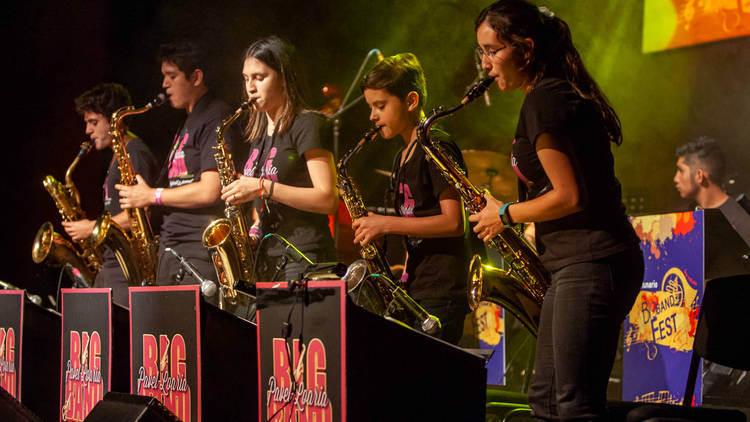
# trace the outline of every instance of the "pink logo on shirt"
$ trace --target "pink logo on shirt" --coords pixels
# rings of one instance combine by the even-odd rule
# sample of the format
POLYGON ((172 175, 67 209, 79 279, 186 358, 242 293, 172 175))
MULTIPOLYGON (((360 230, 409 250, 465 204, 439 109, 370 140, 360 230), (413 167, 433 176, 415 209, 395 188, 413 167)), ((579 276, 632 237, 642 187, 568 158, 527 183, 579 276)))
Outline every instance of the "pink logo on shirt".
POLYGON ((268 157, 264 165, 262 170, 261 175, 273 181, 278 182, 278 170, 276 166, 273 166, 273 160, 276 155, 277 151, 277 147, 272 147, 269 152, 268 157))
POLYGON ((108 189, 108 181, 109 175, 106 176, 103 186, 104 194, 104 207, 109 206, 112 200, 112 199, 109 194, 108 189))
MULTIPOLYGON (((273 166, 273 160, 277 152, 277 147, 272 147, 264 164, 261 168, 260 177, 265 177, 278 183, 278 171, 277 167, 273 166)), ((256 161, 259 157, 259 150, 256 148, 252 150, 243 170, 243 175, 252 178, 256 171, 256 161)))
POLYGON ((189 133, 185 133, 184 137, 179 143, 175 143, 175 149, 173 150, 172 157, 169 164, 169 169, 168 176, 170 179, 173 178, 183 177, 188 175, 188 172, 185 161, 185 154, 183 149, 189 137, 189 133))
POLYGON ((254 148, 245 164, 243 171, 243 175, 247 177, 252 177, 255 172, 256 166, 255 162, 258 158, 259 154, 259 150, 256 148, 254 148))
POLYGON ((399 183, 399 193, 403 195, 404 199, 402 204, 399 206, 400 214, 405 217, 414 217, 414 210, 415 202, 409 188, 408 184, 403 183, 399 183))

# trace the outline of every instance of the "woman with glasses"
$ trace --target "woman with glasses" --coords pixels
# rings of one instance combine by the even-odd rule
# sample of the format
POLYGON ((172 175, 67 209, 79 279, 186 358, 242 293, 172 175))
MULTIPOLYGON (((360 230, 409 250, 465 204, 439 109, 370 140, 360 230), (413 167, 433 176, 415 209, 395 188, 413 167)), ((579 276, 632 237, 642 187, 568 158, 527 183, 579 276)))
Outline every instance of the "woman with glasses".
MULTIPOLYGON (((302 100, 297 70, 292 64, 293 47, 276 36, 271 36, 252 43, 245 52, 242 72, 246 98, 254 100, 245 132, 250 146, 250 152, 241 177, 223 189, 221 198, 231 204, 254 201, 253 213, 255 224, 251 230, 251 236, 263 236, 272 232, 282 236, 314 262, 324 262, 336 260, 336 254, 326 215, 334 213, 338 207, 338 194, 335 187, 336 179, 328 131, 321 115, 305 109, 302 100)), ((287 259, 285 255, 286 246, 276 239, 269 239, 264 242, 256 273, 262 281, 299 279, 306 269, 302 264, 287 259)))
MULTIPOLYGON (((385 58, 364 76, 360 85, 370 109, 370 120, 380 128, 379 133, 385 139, 400 139, 404 146, 394 159, 391 181, 392 197, 398 216, 384 216, 371 213, 353 222, 356 243, 364 245, 386 234, 404 235, 407 258, 401 281, 407 292, 427 311, 440 319, 442 326, 441 339, 456 344, 460 340, 468 307, 465 290, 467 269, 464 239, 464 216, 458 192, 447 183, 435 166, 425 160, 425 153, 417 140, 417 128, 424 115, 423 109, 426 98, 426 83, 423 70, 416 56, 408 52, 385 58)), ((460 150, 443 132, 434 131, 433 135, 462 167, 463 159, 460 150)))
POLYGON ((621 200, 621 187, 615 175, 610 143, 621 144, 622 134, 619 120, 614 110, 586 69, 573 43, 568 25, 545 8, 539 8, 523 0, 500 0, 484 9, 475 22, 476 35, 483 66, 494 79, 500 92, 519 90, 525 95, 512 148, 513 167, 521 182, 520 202, 502 203, 487 194, 487 206, 469 219, 478 222, 474 230, 485 242, 502 230, 520 223, 535 223, 537 249, 544 265, 551 272, 551 283, 543 302, 536 353, 534 377, 529 392, 529 400, 535 416, 546 420, 601 420, 606 418, 606 389, 616 350, 619 326, 632 305, 642 282, 643 262, 638 239, 628 221, 621 200))

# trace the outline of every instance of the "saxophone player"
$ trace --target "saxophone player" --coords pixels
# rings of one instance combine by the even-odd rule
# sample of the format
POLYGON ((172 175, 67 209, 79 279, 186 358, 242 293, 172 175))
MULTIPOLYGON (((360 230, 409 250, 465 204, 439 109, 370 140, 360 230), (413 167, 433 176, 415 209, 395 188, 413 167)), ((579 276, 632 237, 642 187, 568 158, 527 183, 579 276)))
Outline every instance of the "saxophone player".
MULTIPOLYGON (((275 35, 253 42, 245 51, 242 71, 246 98, 255 100, 246 129, 247 140, 250 144, 250 153, 243 170, 243 175, 222 190, 222 199, 231 204, 237 204, 254 201, 253 219, 258 227, 257 234, 261 236, 271 233, 279 234, 293 244, 313 262, 324 262, 336 260, 336 253, 326 215, 335 213, 338 207, 338 196, 335 171, 329 133, 320 115, 305 109, 301 95, 297 69, 293 64, 293 47, 275 35)), ((263 245, 258 262, 260 281, 268 281, 277 274, 277 279, 290 280, 299 278, 305 269, 301 263, 288 261, 283 269, 275 264, 283 261, 285 246, 271 239, 263 245)))
POLYGON ((487 205, 469 220, 478 222, 474 230, 485 242, 516 223, 535 222, 536 242, 542 263, 551 274, 551 282, 542 303, 533 377, 529 392, 529 401, 535 417, 546 420, 606 420, 606 387, 614 360, 620 324, 632 305, 641 286, 644 265, 638 239, 625 214, 621 199, 621 188, 615 174, 610 142, 619 145, 622 141, 621 124, 613 108, 586 70, 565 22, 545 8, 539 8, 523 0, 500 0, 484 9, 475 22, 477 49, 483 67, 501 92, 519 90, 525 95, 512 147, 512 163, 519 178, 522 202, 502 203, 486 194, 487 205))
MULTIPOLYGON (((201 275, 211 278, 215 272, 208 253, 201 243, 202 232, 212 220, 222 215, 223 205, 219 200, 220 182, 212 147, 216 145, 216 129, 224 117, 232 113, 230 106, 210 93, 206 80, 207 55, 202 47, 192 41, 179 41, 160 46, 159 58, 163 78, 162 85, 173 108, 184 110, 187 116, 177 130, 169 152, 166 166, 162 168, 159 182, 167 185, 163 187, 154 187, 140 176, 136 176, 137 183, 131 186, 117 185, 121 197, 120 202, 123 208, 162 207, 163 219, 161 227, 158 271, 156 281, 158 285, 179 284, 194 284, 198 282, 191 274, 184 274, 177 260, 164 253, 165 247, 170 247, 192 263, 201 275)), ((230 129, 226 135, 227 143, 231 146, 238 138, 238 134, 230 129)))
MULTIPOLYGON (((425 153, 417 140, 417 128, 424 115, 423 108, 426 97, 426 82, 419 60, 411 52, 385 58, 366 74, 360 84, 371 111, 370 120, 380 128, 380 135, 386 139, 400 139, 404 146, 394 159, 391 182, 397 216, 385 216, 372 213, 353 222, 355 233, 354 242, 364 245, 390 233, 404 236, 407 254, 404 273, 401 280, 409 294, 426 310, 440 319, 443 328, 441 338, 456 345, 461 338, 464 320, 468 310, 466 295, 467 247, 464 241, 465 223, 460 195, 445 180, 435 166, 425 160, 425 153)), ((460 166, 465 167, 462 155, 455 143, 446 139, 441 143, 460 166)), ((441 131, 434 136, 442 141, 447 135, 441 131)))
MULTIPOLYGON (((75 99, 76 110, 83 118, 86 127, 85 132, 93 142, 96 150, 103 150, 111 147, 112 141, 110 133, 110 116, 118 109, 132 104, 130 95, 122 85, 114 83, 102 83, 85 92, 75 99)), ((128 284, 111 248, 105 247, 102 259, 102 268, 95 278, 95 287, 111 287, 113 291, 113 300, 122 305, 128 306, 128 284)), ((114 221, 124 230, 128 230, 130 223, 127 213, 120 207, 118 191, 114 187, 120 180, 120 172, 114 156, 109 164, 103 187, 103 200, 104 210, 110 213, 114 221)), ((131 132, 127 132, 125 147, 137 172, 143 175, 146 180, 153 182, 156 176, 158 166, 154 156, 146 143, 131 132)), ((84 219, 62 223, 67 234, 74 240, 87 239, 91 234, 95 224, 95 220, 84 219)))

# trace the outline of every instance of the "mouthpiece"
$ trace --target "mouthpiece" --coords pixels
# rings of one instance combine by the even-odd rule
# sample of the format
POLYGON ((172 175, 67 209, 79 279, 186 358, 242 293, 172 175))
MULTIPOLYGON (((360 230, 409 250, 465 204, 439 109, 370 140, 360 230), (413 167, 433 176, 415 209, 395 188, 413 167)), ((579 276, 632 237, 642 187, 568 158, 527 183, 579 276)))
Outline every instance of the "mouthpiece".
POLYGON ((464 105, 467 104, 475 99, 484 93, 491 85, 494 81, 495 77, 488 77, 481 80, 470 89, 467 93, 464 98, 460 103, 464 105))
POLYGON ((374 140, 377 135, 379 131, 383 126, 379 126, 375 126, 371 128, 363 135, 363 139, 367 142, 374 140))
POLYGON ((80 146, 80 151, 79 149, 78 157, 81 158, 87 154, 91 149, 92 147, 92 143, 88 141, 83 141, 80 146))
POLYGON ((257 100, 257 98, 251 98, 241 103, 241 104, 239 108, 240 110, 244 111, 251 107, 257 100))

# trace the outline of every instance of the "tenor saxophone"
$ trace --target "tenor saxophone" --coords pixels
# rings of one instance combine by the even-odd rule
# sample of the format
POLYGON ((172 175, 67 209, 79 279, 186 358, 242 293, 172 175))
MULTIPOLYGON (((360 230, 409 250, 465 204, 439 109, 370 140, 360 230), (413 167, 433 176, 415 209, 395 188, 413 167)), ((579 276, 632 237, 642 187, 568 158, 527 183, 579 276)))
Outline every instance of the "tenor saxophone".
MULTIPOLYGON (((158 243, 153 234, 148 214, 144 208, 130 208, 127 212, 130 223, 130 236, 111 219, 111 215, 106 212, 97 220, 91 237, 96 244, 105 244, 113 250, 125 277, 131 285, 155 285, 158 243)), ((125 117, 144 113, 163 104, 167 98, 164 94, 159 94, 156 98, 141 108, 130 106, 123 107, 115 111, 110 118, 110 134, 112 138, 112 148, 121 174, 120 185, 136 185, 136 174, 129 156, 125 148, 125 139, 127 135, 123 122, 125 117)))
MULTIPOLYGON (((364 264, 360 261, 353 263, 349 268, 345 277, 349 294, 356 304, 374 313, 397 320, 411 327, 429 334, 437 334, 441 328, 440 319, 431 315, 393 281, 394 277, 384 253, 380 249, 373 241, 360 248, 360 256, 364 259, 364 264)), ((367 215, 367 210, 358 188, 348 173, 348 162, 367 143, 375 139, 380 128, 373 127, 363 135, 362 139, 340 159, 337 165, 338 186, 343 200, 350 214, 353 221, 367 215)))
MULTIPOLYGON (((490 240, 487 245, 499 251, 505 262, 506 269, 502 270, 482 264, 480 256, 476 255, 472 258, 468 274, 469 282, 468 300, 472 310, 476 309, 480 301, 484 300, 499 304, 507 309, 523 323, 533 335, 537 334, 542 302, 550 281, 550 276, 533 248, 518 228, 504 230, 490 240)), ((492 83, 494 78, 490 77, 482 80, 473 86, 457 106, 447 110, 440 107, 432 111, 431 115, 422 120, 417 131, 418 140, 425 151, 428 159, 437 167, 448 182, 457 189, 468 212, 477 213, 486 206, 485 191, 478 189, 468 178, 465 172, 439 144, 430 138, 430 128, 437 120, 454 113, 481 95, 492 83)))
MULTIPOLYGON (((255 247, 251 243, 248 234, 249 228, 243 206, 226 203, 224 211, 225 218, 220 218, 211 222, 203 232, 202 239, 203 246, 209 249, 220 284, 222 293, 231 303, 237 296, 236 286, 240 280, 253 284, 252 273, 255 247)), ((255 98, 242 103, 234 113, 223 120, 216 129, 217 145, 213 147, 216 151, 214 155, 222 187, 226 187, 237 178, 235 167, 225 141, 225 131, 254 103, 255 98)))
MULTIPOLYGON (((32 258, 35 263, 46 263, 53 266, 63 266, 73 280, 79 279, 89 286, 93 285, 94 278, 101 268, 102 262, 102 250, 94 245, 87 239, 79 240, 72 243, 54 231, 52 223, 45 221, 36 233, 32 248, 32 258)), ((72 174, 80 159, 90 151, 92 146, 90 142, 84 141, 81 145, 78 153, 66 172, 64 185, 52 176, 48 174, 43 181, 43 185, 53 199, 63 220, 67 222, 79 220, 85 218, 85 214, 82 210, 79 193, 72 179, 72 174)))

